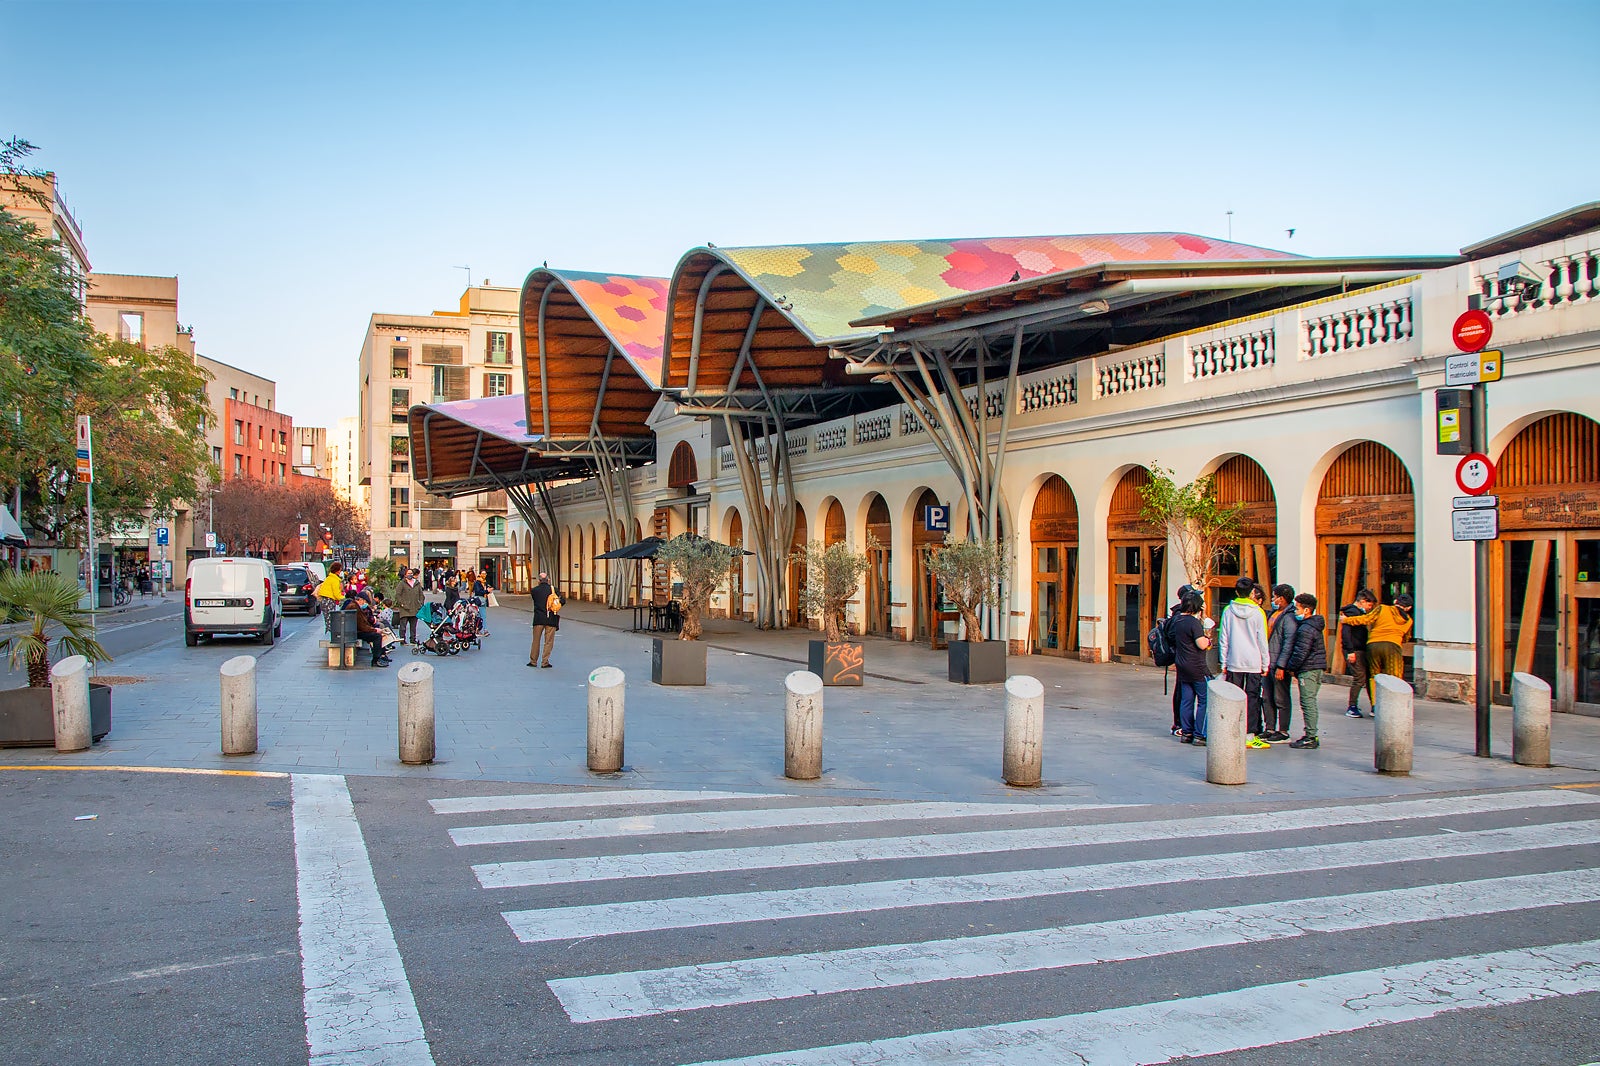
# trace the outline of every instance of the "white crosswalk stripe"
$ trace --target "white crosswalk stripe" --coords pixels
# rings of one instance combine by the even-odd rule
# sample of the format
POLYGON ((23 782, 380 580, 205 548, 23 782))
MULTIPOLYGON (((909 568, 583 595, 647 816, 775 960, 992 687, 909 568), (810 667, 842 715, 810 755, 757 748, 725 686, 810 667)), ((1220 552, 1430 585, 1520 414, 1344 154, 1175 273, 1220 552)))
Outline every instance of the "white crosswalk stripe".
MULTIPOLYGON (((712 1059, 702 1066, 995 1063, 1011 1066, 1164 1062, 1368 1030, 1448 1014, 1600 992, 1600 940, 1585 940, 1600 909, 1600 795, 1554 789, 1145 819, 1076 805, 800 802, 796 796, 628 791, 433 800, 441 816, 527 810, 557 814, 555 820, 454 827, 455 845, 504 850, 471 867, 481 886, 547 905, 502 909, 502 918, 531 952, 549 941, 539 976, 574 1025, 647 1026, 711 1016, 712 1042, 682 1044, 676 1061, 712 1059), (1193 971, 1207 994, 1130 1003, 1138 993, 1098 1007, 1069 996, 1070 1013, 1014 1021, 983 993, 991 981, 1078 982, 1066 975, 1158 961, 1163 973, 1193 971), (741 1012, 780 1002, 846 1003, 863 994, 908 1005, 893 1023, 841 1006, 825 1034, 763 1026, 729 1041, 741 1012), (1304 976, 1251 987, 1247 957, 1298 938, 1363 937, 1363 969, 1329 974, 1320 947, 1274 956, 1304 976), (1460 954, 1443 932, 1491 916, 1493 928, 1521 931, 1480 954, 1460 954), (1203 906, 1150 906, 1145 888, 1227 881, 1203 906), (874 880, 860 862, 919 859, 930 867, 916 876, 874 880), (1395 927, 1436 930, 1436 948, 1421 962, 1411 934, 1371 935, 1395 927), (1132 855, 1073 865, 1074 848, 1131 847, 1132 855), (640 808, 621 817, 564 819, 561 812, 624 805, 640 808), (662 892, 659 878, 699 874, 698 894, 662 892), (717 847, 672 850, 678 838, 720 834, 717 847), (748 843, 744 835, 778 830, 797 843, 748 843), (1008 907, 1001 931, 998 913, 966 919, 959 907, 1008 907), (1588 907, 1589 925, 1557 920, 1563 909, 1588 907), (810 919, 801 936, 781 933, 790 919, 810 919), (619 840, 636 848, 627 855, 583 853, 616 849, 619 840), (860 836, 910 825, 911 835, 860 836), (1095 900, 1087 913, 1065 899, 1095 900)), ((670 1039, 659 1029, 642 1029, 649 1040, 670 1039)))

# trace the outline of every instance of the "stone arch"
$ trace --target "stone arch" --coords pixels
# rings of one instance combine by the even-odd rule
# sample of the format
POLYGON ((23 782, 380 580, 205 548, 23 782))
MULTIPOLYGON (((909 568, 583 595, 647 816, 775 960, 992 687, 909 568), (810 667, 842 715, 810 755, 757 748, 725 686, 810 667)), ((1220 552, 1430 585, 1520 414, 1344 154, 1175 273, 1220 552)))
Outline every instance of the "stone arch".
POLYGON ((867 550, 870 565, 862 583, 863 629, 866 633, 887 636, 892 635, 893 572, 892 568, 893 520, 887 502, 880 493, 870 492, 861 500, 858 510, 859 548, 866 548, 868 535, 875 539, 877 545, 867 550))
POLYGON ((697 463, 693 448, 687 441, 679 441, 671 454, 668 471, 668 486, 672 488, 688 488, 698 481, 697 463))
POLYGON ((841 501, 836 497, 829 496, 819 511, 819 525, 815 539, 821 542, 825 546, 848 540, 848 527, 845 510, 841 501))
POLYGON ((1026 596, 1018 596, 1018 602, 1026 601, 1029 620, 1028 638, 1029 650, 1051 655, 1076 656, 1079 648, 1078 609, 1080 598, 1078 556, 1081 531, 1076 497, 1067 481, 1053 472, 1037 476, 1024 494, 1027 511, 1027 559, 1018 561, 1018 574, 1031 576, 1026 596))
MULTIPOLYGON (((742 618, 744 614, 744 582, 745 556, 737 556, 730 565, 728 577, 727 602, 726 615, 730 618, 742 618)), ((744 527, 742 515, 737 507, 729 507, 723 518, 721 540, 729 545, 743 549, 744 527)))
POLYGON ((1108 550, 1110 591, 1110 649, 1112 658, 1129 661, 1149 662, 1144 635, 1164 613, 1169 561, 1168 541, 1165 530, 1143 519, 1140 490, 1150 482, 1151 471, 1140 464, 1123 465, 1107 482, 1105 527, 1108 550))
POLYGON ((1270 476, 1257 459, 1242 453, 1232 453, 1215 460, 1210 471, 1218 502, 1225 506, 1237 506, 1241 509, 1239 542, 1217 567, 1208 584, 1207 604, 1213 616, 1219 618, 1222 607, 1234 596, 1233 587, 1240 576, 1246 576, 1269 588, 1276 582, 1279 571, 1277 498, 1270 476))

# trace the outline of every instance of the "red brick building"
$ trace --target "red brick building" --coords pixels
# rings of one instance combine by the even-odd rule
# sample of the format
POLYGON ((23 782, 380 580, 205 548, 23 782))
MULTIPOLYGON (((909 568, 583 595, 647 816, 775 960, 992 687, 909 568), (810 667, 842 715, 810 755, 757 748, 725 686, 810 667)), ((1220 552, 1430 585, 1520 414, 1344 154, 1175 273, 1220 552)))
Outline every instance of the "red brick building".
POLYGON ((294 435, 291 416, 230 397, 224 403, 223 419, 224 441, 221 467, 224 478, 244 477, 275 484, 285 484, 291 479, 293 460, 292 450, 294 435))

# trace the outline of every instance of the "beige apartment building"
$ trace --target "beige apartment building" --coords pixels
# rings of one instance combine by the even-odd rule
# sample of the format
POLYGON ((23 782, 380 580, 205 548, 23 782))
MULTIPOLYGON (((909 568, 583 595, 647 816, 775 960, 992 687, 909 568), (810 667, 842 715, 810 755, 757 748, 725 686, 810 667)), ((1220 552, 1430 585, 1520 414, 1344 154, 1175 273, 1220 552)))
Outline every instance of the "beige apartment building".
POLYGON ((303 477, 331 479, 328 454, 329 429, 321 427, 295 426, 294 431, 294 449, 292 467, 295 473, 303 477))
POLYGON ((23 176, 7 176, 7 187, 0 187, 0 208, 17 217, 34 224, 39 232, 59 241, 78 284, 80 301, 88 284, 91 268, 81 226, 61 197, 56 177, 52 172, 39 177, 23 176))
POLYGON ((425 493, 412 470, 407 411, 414 404, 506 395, 520 391, 522 359, 518 338, 518 288, 486 284, 464 290, 458 310, 421 315, 378 313, 371 316, 361 352, 358 481, 367 495, 372 555, 390 555, 398 564, 420 566, 427 563, 483 569, 497 585, 507 566, 507 502, 503 491, 452 500, 425 493))
POLYGON ((327 462, 334 493, 359 509, 365 510, 367 506, 366 490, 360 483, 359 439, 361 420, 359 416, 348 416, 337 420, 334 428, 327 437, 327 462))

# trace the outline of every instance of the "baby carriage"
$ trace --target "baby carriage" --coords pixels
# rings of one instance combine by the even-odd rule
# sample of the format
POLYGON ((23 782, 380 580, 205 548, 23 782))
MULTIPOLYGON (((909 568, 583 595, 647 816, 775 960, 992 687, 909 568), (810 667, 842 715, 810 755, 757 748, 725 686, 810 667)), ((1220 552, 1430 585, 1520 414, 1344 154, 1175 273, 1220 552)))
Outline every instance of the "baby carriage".
POLYGON ((430 627, 430 633, 422 648, 440 655, 454 655, 465 649, 480 647, 478 618, 475 606, 465 601, 460 601, 448 612, 443 612, 434 604, 426 604, 418 618, 430 627))

